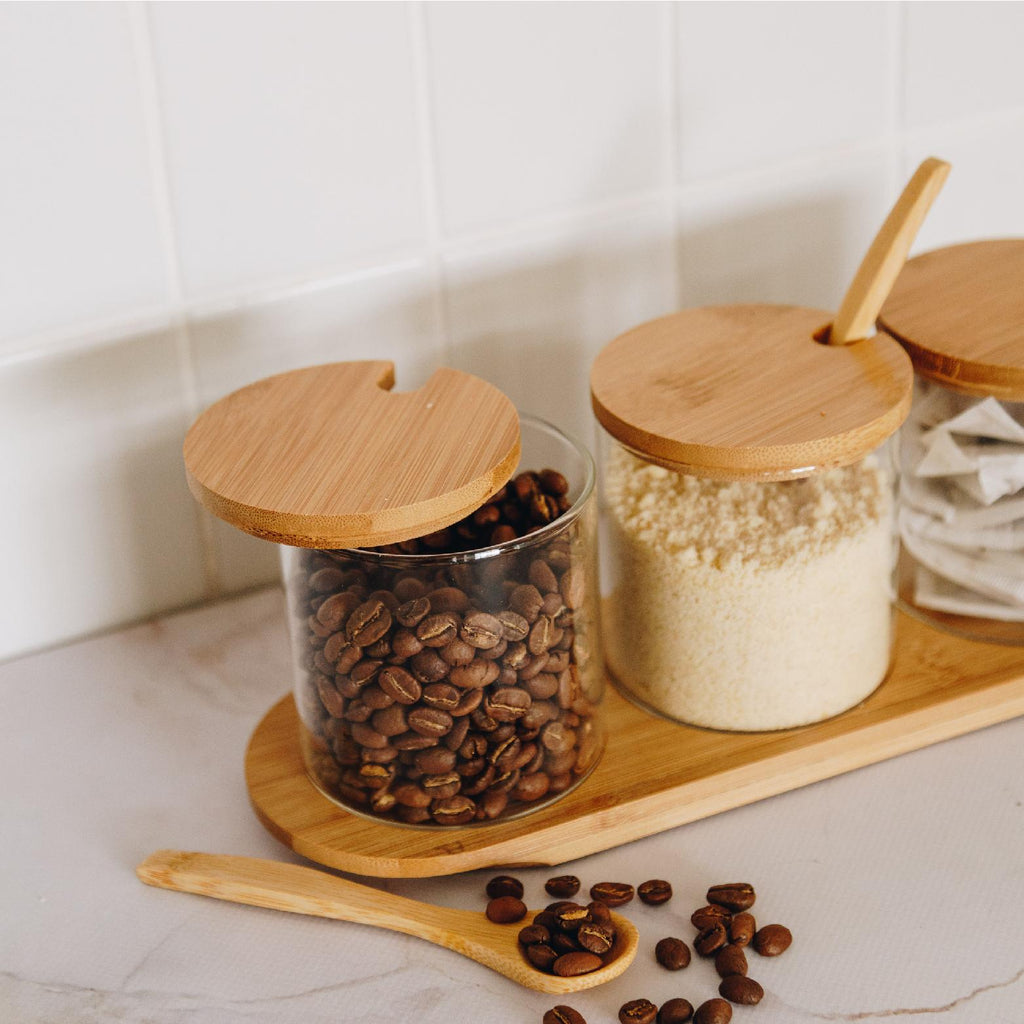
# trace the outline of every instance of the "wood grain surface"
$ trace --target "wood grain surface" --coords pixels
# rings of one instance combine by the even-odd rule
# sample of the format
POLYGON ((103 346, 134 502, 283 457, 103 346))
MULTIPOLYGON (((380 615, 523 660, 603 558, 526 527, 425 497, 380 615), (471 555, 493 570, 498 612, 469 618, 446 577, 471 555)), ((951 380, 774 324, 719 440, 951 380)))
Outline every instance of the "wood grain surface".
POLYGON ((348 813, 319 793, 306 775, 299 752, 295 708, 290 695, 274 706, 254 731, 245 759, 246 780, 254 810, 271 833, 299 854, 332 867, 372 876, 415 877, 442 875, 491 866, 555 865, 824 779, 1024 714, 1024 648, 976 643, 936 631, 904 615, 898 615, 895 662, 886 680, 867 701, 829 721, 793 730, 745 734, 710 731, 669 722, 642 711, 609 688, 604 707, 610 735, 603 758, 581 786, 545 808, 504 823, 448 829, 416 829, 378 822, 348 813))
POLYGON ((591 375, 592 406, 601 425, 624 445, 653 461, 699 475, 731 479, 786 479, 815 469, 852 464, 874 449, 895 432, 909 411, 913 377, 910 361, 893 340, 882 334, 850 345, 823 345, 814 338, 832 320, 829 312, 799 307, 767 305, 735 305, 690 309, 635 327, 608 344, 595 359, 591 375))
POLYGON ((877 317, 898 276, 921 225, 951 171, 951 164, 936 158, 928 158, 921 163, 900 195, 866 253, 841 303, 829 333, 829 344, 846 344, 874 334, 877 317))
POLYGON ((1009 401, 1024 401, 1024 238, 979 241, 930 251, 907 262, 880 314, 881 326, 902 343, 912 357, 916 371, 923 376, 969 394, 990 395, 1009 401))
POLYGON ((221 399, 199 417, 186 435, 184 454, 190 489, 204 507, 245 532, 279 543, 312 548, 345 548, 389 543, 428 533, 453 523, 473 511, 506 482, 517 465, 520 450, 518 416, 512 402, 497 388, 470 374, 448 368, 437 370, 423 387, 409 392, 393 392, 393 363, 369 360, 310 367, 260 380, 221 399))

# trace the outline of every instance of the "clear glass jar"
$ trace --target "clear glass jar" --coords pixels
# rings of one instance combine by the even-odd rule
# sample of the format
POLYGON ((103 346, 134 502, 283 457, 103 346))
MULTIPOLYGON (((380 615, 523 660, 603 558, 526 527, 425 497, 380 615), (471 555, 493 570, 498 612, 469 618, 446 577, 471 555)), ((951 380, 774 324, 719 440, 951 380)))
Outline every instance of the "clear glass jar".
POLYGON ((668 718, 708 728, 742 731, 777 730, 821 721, 854 706, 876 690, 890 668, 893 641, 894 525, 894 471, 891 440, 853 465, 830 469, 806 468, 783 482, 693 475, 657 465, 604 434, 601 457, 605 545, 602 564, 611 593, 604 607, 606 665, 617 684, 632 700, 668 718))
POLYGON ((901 432, 901 479, 899 493, 899 527, 901 547, 897 601, 902 609, 941 629, 973 639, 1024 645, 1024 402, 1003 401, 981 394, 966 394, 929 379, 916 380, 912 411, 901 432))
POLYGON ((327 551, 281 546, 296 670, 295 689, 304 761, 311 779, 324 794, 351 811, 409 825, 450 826, 508 818, 546 805, 581 782, 598 761, 604 740, 600 709, 604 678, 599 635, 594 467, 588 451, 547 423, 521 416, 522 469, 555 468, 568 481, 568 511, 520 538, 454 554, 400 554, 366 550, 327 551))

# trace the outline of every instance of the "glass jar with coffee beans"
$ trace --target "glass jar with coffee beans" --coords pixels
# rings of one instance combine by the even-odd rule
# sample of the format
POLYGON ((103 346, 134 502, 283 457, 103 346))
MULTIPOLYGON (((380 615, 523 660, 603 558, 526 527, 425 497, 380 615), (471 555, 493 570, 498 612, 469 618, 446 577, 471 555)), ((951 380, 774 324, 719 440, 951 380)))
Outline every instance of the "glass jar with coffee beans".
POLYGON ((326 796, 353 811, 405 825, 456 826, 505 818, 539 807, 576 786, 596 763, 604 743, 599 711, 603 680, 598 629, 594 470, 589 453, 548 424, 522 416, 520 470, 489 501, 455 525, 415 539, 367 549, 329 550, 281 547, 296 667, 295 691, 304 761, 311 779, 326 796))

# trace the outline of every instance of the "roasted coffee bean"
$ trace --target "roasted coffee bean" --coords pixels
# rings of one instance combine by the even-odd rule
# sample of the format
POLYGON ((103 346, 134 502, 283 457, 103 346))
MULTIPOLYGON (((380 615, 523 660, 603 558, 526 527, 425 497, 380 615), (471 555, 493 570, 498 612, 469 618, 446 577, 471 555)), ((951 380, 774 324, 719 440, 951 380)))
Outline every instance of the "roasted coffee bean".
POLYGON ((611 924, 612 920, 611 914, 607 905, 598 901, 592 901, 586 905, 592 921, 603 924, 611 924))
POLYGON ((634 898, 634 887, 626 883, 614 882, 600 882, 591 887, 590 892, 591 899, 603 903, 609 907, 618 907, 629 903, 634 898))
POLYGON ((662 1004, 658 1011, 657 1024, 685 1024, 690 1021, 693 1016, 694 1010, 692 1004, 684 998, 673 998, 662 1004))
POLYGON ((727 925, 731 919, 731 915, 728 911, 721 907, 710 905, 693 912, 690 919, 695 928, 702 930, 716 923, 727 925))
POLYGON ((548 894, 563 899, 570 899, 578 893, 581 885, 580 879, 574 875, 564 875, 553 877, 545 882, 545 889, 548 894))
POLYGON ((593 972, 603 966, 601 958, 595 954, 581 951, 564 954, 554 961, 552 968, 554 974, 564 977, 573 977, 593 972))
POLYGON ((543 604, 543 597, 533 584, 520 584, 511 591, 508 600, 508 608, 521 616, 529 623, 534 623, 539 615, 543 604))
POLYGON ((732 1019, 732 1008, 728 1002, 720 998, 714 998, 701 1004, 695 1012, 693 1019, 694 1024, 728 1024, 732 1019))
POLYGON ((747 946, 751 941, 756 930, 756 923, 754 918, 750 913, 742 912, 733 916, 727 927, 730 943, 737 946, 747 946))
POLYGON ((753 948, 762 956, 770 957, 779 955, 789 948, 792 941, 792 935, 789 929, 779 924, 771 924, 763 927, 756 932, 752 941, 753 948))
POLYGON ((416 636, 427 648, 440 648, 446 646, 458 636, 459 630, 459 619, 452 612, 443 612, 430 614, 416 626, 416 636))
POLYGON ((573 1008, 565 1005, 559 1005, 546 1012, 542 1020, 542 1024, 587 1024, 585 1018, 577 1011, 573 1008))
POLYGON ((425 707, 418 707, 408 713, 408 723, 411 730, 424 736, 437 738, 442 736, 451 730, 453 723, 452 715, 435 708, 425 707))
POLYGON ((579 951, 583 948, 577 940, 575 934, 562 931, 557 931, 552 936, 550 944, 556 951, 559 955, 579 951))
POLYGON ((548 944, 541 943, 528 946, 525 951, 526 958, 536 968, 547 973, 551 972, 554 964, 560 955, 553 947, 548 944))
POLYGON ((655 1024, 657 1016, 657 1006, 649 1000, 643 998, 630 1001, 621 1006, 618 1013, 618 1018, 621 1024, 655 1024))
POLYGON ((446 683, 432 683, 423 688, 421 692, 421 699, 427 706, 451 713, 458 707, 462 691, 446 683))
POLYGON ((642 902, 649 905, 662 905, 671 899, 673 893, 671 884, 663 880, 654 879, 642 883, 637 890, 637 895, 642 902))
POLYGON ((694 948, 701 957, 708 957, 727 944, 728 937, 724 926, 720 923, 716 923, 700 931, 693 941, 694 948))
POLYGON ((738 912, 747 910, 755 904, 756 895, 753 887, 748 883, 730 883, 712 886, 708 890, 706 896, 709 904, 721 906, 732 912, 738 912))
POLYGON ((397 703, 405 705, 410 705, 416 703, 422 695, 422 686, 405 668, 389 665, 382 668, 378 674, 378 684, 383 691, 397 703))
POLYGON ((524 893, 523 883, 517 878, 507 875, 497 875, 488 881, 485 888, 486 894, 490 900, 505 896, 511 896, 522 901, 524 893))
POLYGON ((455 639, 439 649, 440 656, 446 663, 452 666, 458 666, 469 665, 477 657, 478 652, 475 647, 461 639, 455 639))
POLYGON ((589 920, 589 912, 586 907, 570 901, 561 901, 551 909, 558 921, 559 927, 564 932, 576 931, 585 921, 589 920))
POLYGON ((541 925, 531 924, 520 930, 518 937, 518 941, 524 945, 530 945, 549 942, 551 937, 549 930, 541 925))
POLYGON ((432 612, 437 613, 452 612, 461 613, 469 609, 470 601, 468 595, 458 587, 446 586, 435 589, 428 595, 432 612))
POLYGON ((747 960, 742 948, 736 945, 727 945, 718 951, 715 957, 715 968, 721 979, 733 975, 746 975, 748 970, 747 960))
POLYGON ((757 981, 739 974, 735 974, 724 978, 719 986, 719 994, 733 1003, 744 1005, 755 1005, 760 1002, 764 995, 764 991, 762 987, 757 981))
POLYGON ((548 793, 550 786, 550 778, 546 773, 538 771, 528 774, 523 774, 510 792, 511 799, 523 802, 532 803, 538 801, 548 793))
POLYGON ((613 946, 616 935, 615 931, 610 925, 597 923, 590 921, 586 921, 580 925, 576 934, 577 940, 583 949, 601 955, 607 953, 613 946))
POLYGON ((514 722, 521 718, 529 708, 532 703, 531 695, 523 689, 512 687, 498 689, 485 698, 484 705, 488 714, 498 722, 514 722))
POLYGON ((520 898, 510 895, 501 895, 490 900, 486 909, 486 915, 489 920, 501 924, 508 924, 518 922, 526 916, 527 908, 520 898))
POLYGON ((431 813, 435 823, 447 825, 462 825, 472 821, 475 815, 476 806, 470 798, 460 794, 443 800, 435 801, 431 809, 431 813))
POLYGON ((419 596, 402 603, 394 614, 397 621, 403 626, 412 629, 431 611, 431 602, 427 597, 419 596))
POLYGON ((674 971, 685 968, 691 963, 691 953, 687 944, 681 939, 674 937, 666 937, 658 941, 655 948, 655 958, 662 967, 674 971))
POLYGON ((345 625, 346 637, 350 643, 366 646, 375 642, 385 635, 391 626, 392 616, 386 605, 380 600, 374 599, 365 602, 356 607, 347 620, 345 625))
POLYGON ((464 619, 459 635, 462 640, 473 647, 479 649, 490 649, 496 647, 503 638, 503 624, 498 618, 485 612, 478 611, 467 614, 464 619))

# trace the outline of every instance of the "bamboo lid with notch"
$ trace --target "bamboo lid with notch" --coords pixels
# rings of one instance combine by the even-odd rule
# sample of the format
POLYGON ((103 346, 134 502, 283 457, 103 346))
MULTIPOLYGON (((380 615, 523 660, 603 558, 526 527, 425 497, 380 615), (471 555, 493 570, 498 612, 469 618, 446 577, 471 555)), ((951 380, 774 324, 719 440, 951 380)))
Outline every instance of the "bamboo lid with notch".
POLYGON ((410 392, 394 392, 394 364, 384 361, 359 361, 304 368, 261 380, 224 397, 199 416, 185 437, 184 454, 189 485, 196 499, 214 514, 247 533, 279 543, 312 548, 349 548, 385 544, 420 536, 448 526, 475 510, 510 478, 520 456, 519 417, 512 403, 501 391, 481 379, 453 369, 438 369, 423 387, 410 392))
POLYGON ((881 326, 906 347, 920 376, 934 380, 962 392, 1012 401, 1024 401, 1024 238, 980 241, 933 250, 907 262, 880 314, 881 326))
POLYGON ((852 464, 877 447, 898 429, 910 407, 913 375, 910 361, 897 343, 883 333, 848 345, 821 344, 833 314, 820 310, 778 305, 734 305, 690 309, 638 326, 611 342, 597 357, 591 373, 592 406, 598 421, 613 437, 648 460, 697 475, 733 479, 780 480, 803 476, 814 470, 852 464))

